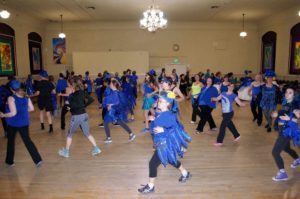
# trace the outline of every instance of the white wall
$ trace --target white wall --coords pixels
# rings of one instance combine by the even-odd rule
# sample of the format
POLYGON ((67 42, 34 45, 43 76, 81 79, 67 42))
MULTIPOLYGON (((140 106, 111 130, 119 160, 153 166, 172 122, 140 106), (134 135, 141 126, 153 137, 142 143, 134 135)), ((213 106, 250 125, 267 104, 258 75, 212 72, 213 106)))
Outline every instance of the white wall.
POLYGON ((45 37, 44 38, 45 30, 45 24, 40 21, 37 20, 32 18, 25 15, 19 14, 19 13, 12 10, 10 10, 12 14, 10 18, 5 20, 0 18, 0 22, 8 25, 12 27, 15 31, 16 55, 15 55, 17 63, 17 76, 20 77, 24 77, 30 74, 30 64, 29 53, 28 38, 28 34, 31 32, 37 32, 41 36, 44 41, 45 37))
MULTIPOLYGON (((290 31, 293 26, 300 22, 300 18, 298 15, 300 8, 300 4, 299 7, 290 9, 276 14, 271 16, 264 20, 259 23, 259 28, 258 28, 260 40, 265 33, 269 31, 273 31, 277 33, 277 40, 275 68, 276 73, 280 76, 288 76, 292 78, 296 75, 289 75, 289 70, 290 36, 290 31)), ((259 61, 261 58, 261 53, 259 48, 259 61)))
MULTIPOLYGON (((72 53, 78 51, 87 51, 91 52, 104 51, 145 51, 149 52, 150 58, 150 68, 158 68, 172 61, 174 57, 178 57, 182 64, 189 64, 191 68, 191 72, 203 71, 210 67, 214 71, 220 70, 225 73, 226 72, 242 73, 246 68, 258 73, 259 65, 258 57, 259 41, 257 30, 257 26, 252 24, 245 24, 249 35, 246 39, 242 39, 238 36, 241 29, 241 23, 191 22, 178 22, 170 23, 167 29, 152 33, 139 29, 138 22, 121 22, 107 23, 95 22, 73 23, 66 23, 64 27, 66 35, 67 65, 72 65, 72 53), (177 52, 173 51, 172 47, 175 43, 180 45, 180 50, 177 52)), ((55 69, 59 72, 66 66, 52 64, 52 38, 57 37, 60 27, 58 23, 49 23, 46 28, 46 49, 47 53, 45 65, 49 68, 55 69)), ((125 69, 120 68, 119 73, 125 69)))

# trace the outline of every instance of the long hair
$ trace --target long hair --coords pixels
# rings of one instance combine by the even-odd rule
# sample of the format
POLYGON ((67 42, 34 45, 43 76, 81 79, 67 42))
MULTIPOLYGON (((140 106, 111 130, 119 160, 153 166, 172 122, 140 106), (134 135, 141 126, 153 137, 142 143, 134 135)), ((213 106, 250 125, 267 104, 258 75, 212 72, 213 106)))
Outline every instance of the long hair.
POLYGON ((74 77, 74 81, 73 84, 74 88, 76 91, 79 90, 84 90, 84 86, 81 78, 77 77, 74 77))

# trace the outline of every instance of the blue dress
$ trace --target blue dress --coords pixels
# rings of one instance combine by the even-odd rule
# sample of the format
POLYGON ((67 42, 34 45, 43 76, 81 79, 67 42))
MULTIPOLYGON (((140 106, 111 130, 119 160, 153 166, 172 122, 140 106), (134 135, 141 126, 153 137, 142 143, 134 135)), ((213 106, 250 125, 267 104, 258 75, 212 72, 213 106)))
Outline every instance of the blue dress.
POLYGON ((187 148, 189 144, 187 143, 191 141, 191 137, 184 131, 184 127, 182 125, 177 119, 176 115, 170 111, 167 111, 158 113, 156 118, 150 125, 150 131, 153 135, 153 140, 156 151, 161 162, 165 167, 169 163, 175 165, 177 164, 177 160, 178 156, 182 158, 184 153, 182 148, 187 148), (156 127, 162 127, 165 131, 161 133, 154 133, 153 129, 156 127))
POLYGON ((122 85, 122 91, 124 95, 127 100, 130 111, 131 110, 132 112, 136 104, 136 99, 134 93, 134 88, 130 83, 124 82, 122 85))
POLYGON ((276 104, 276 88, 278 88, 274 85, 270 88, 265 85, 263 86, 262 87, 262 98, 260 102, 260 105, 263 110, 275 110, 277 105, 276 104))
POLYGON ((145 110, 149 110, 151 109, 153 104, 155 101, 153 97, 152 96, 148 97, 147 98, 147 94, 152 93, 154 90, 150 87, 148 83, 144 83, 144 93, 143 104, 142 109, 145 110))

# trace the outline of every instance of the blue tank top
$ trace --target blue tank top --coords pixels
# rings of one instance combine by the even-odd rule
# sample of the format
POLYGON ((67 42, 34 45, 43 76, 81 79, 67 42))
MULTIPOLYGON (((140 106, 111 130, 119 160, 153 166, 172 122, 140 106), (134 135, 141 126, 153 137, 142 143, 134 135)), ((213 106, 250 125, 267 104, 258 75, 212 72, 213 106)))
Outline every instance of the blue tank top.
MULTIPOLYGON (((17 114, 15 116, 8 118, 6 118, 6 121, 9 126, 16 127, 22 127, 27 126, 29 125, 29 121, 28 104, 28 98, 26 97, 19 97, 15 95, 11 96, 14 98, 16 107, 17 114)), ((9 112, 10 112, 8 105, 6 107, 6 113, 9 112)))
POLYGON ((253 84, 252 89, 252 101, 256 100, 256 99, 258 95, 261 91, 261 86, 254 86, 253 84))
POLYGON ((153 91, 153 89, 148 85, 150 84, 144 83, 144 87, 143 85, 144 91, 144 95, 145 97, 148 93, 152 93, 153 91))

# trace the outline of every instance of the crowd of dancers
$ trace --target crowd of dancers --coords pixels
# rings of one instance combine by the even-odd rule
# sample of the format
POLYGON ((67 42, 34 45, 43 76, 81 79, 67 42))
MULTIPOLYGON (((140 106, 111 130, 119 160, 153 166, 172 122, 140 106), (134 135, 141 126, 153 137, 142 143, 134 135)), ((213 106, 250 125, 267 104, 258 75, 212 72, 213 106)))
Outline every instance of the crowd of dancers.
MULTIPOLYGON (((271 132, 273 127, 279 134, 273 147, 272 154, 279 171, 272 179, 276 181, 283 181, 289 179, 280 153, 284 151, 294 158, 290 168, 297 168, 300 164, 300 160, 296 151, 291 148, 291 139, 296 146, 300 146, 300 132, 298 126, 300 115, 300 100, 297 92, 298 82, 279 82, 273 81, 276 75, 274 71, 267 71, 263 74, 258 74, 251 78, 251 71, 245 69, 245 76, 239 80, 229 73, 222 76, 221 72, 211 73, 209 69, 204 73, 198 73, 192 76, 188 73, 178 76, 175 69, 168 76, 164 68, 158 76, 154 69, 146 73, 145 78, 141 86, 143 101, 142 107, 145 127, 141 129, 141 133, 150 133, 153 141, 154 152, 149 164, 149 182, 137 190, 142 193, 150 193, 155 191, 154 185, 158 166, 170 164, 179 170, 181 174, 178 182, 185 182, 191 179, 192 174, 184 168, 178 158, 183 156, 187 150, 191 137, 185 130, 179 118, 181 113, 179 103, 185 100, 191 99, 192 114, 190 123, 195 124, 200 117, 194 133, 199 134, 204 133, 204 127, 208 122, 210 131, 220 131, 213 145, 217 147, 223 146, 227 126, 232 133, 234 142, 238 142, 241 136, 233 122, 234 110, 233 106, 236 102, 238 107, 246 107, 249 100, 253 119, 259 127, 263 123, 263 114, 266 121, 265 127, 267 132, 271 132), (218 129, 213 117, 212 113, 220 101, 223 119, 218 129)), ((14 167, 14 145, 16 133, 19 132, 25 145, 37 167, 41 166, 43 162, 39 153, 29 135, 29 127, 30 121, 29 112, 35 110, 32 101, 36 101, 40 114, 41 131, 45 129, 44 115, 46 115, 49 126, 49 133, 54 133, 53 121, 53 116, 60 114, 60 130, 66 130, 66 115, 69 111, 71 115, 65 146, 58 151, 59 155, 66 158, 70 157, 70 149, 75 131, 79 128, 92 145, 91 155, 97 155, 101 153, 101 149, 92 135, 89 126, 89 116, 85 108, 95 100, 90 96, 94 90, 97 97, 99 108, 102 112, 102 123, 99 123, 99 127, 103 127, 106 135, 104 143, 109 144, 113 142, 110 130, 110 123, 117 126, 121 126, 128 135, 128 142, 135 141, 136 135, 126 123, 135 121, 134 111, 138 95, 139 81, 135 71, 128 69, 120 77, 118 73, 113 74, 106 71, 98 74, 96 79, 92 79, 88 71, 83 75, 76 75, 67 71, 65 75, 61 73, 57 81, 45 71, 40 72, 38 81, 34 81, 30 74, 24 84, 10 76, 8 83, 0 88, 0 114, 5 135, 8 141, 7 145, 6 164, 14 167)))

